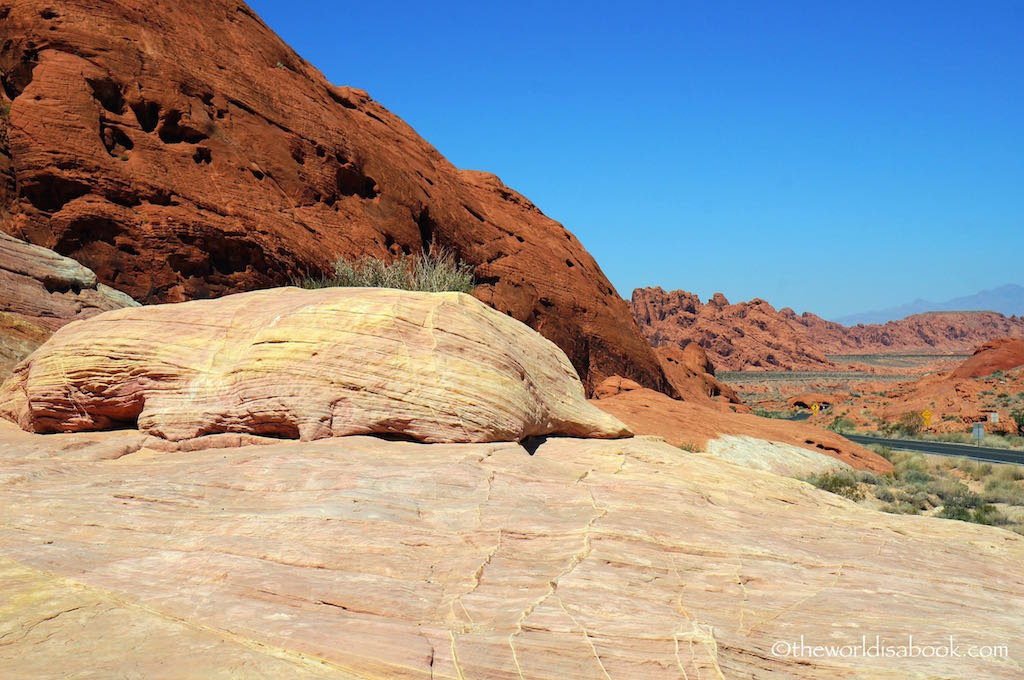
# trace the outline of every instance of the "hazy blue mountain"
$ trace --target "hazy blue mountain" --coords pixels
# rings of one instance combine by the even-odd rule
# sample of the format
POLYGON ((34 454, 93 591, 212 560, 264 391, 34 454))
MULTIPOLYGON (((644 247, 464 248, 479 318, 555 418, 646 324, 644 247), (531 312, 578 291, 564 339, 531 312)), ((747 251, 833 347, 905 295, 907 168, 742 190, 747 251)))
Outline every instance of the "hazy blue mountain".
POLYGON ((1014 284, 1008 284, 997 288, 983 291, 969 296, 961 297, 938 303, 920 299, 895 307, 839 317, 833 320, 849 327, 861 323, 867 324, 882 323, 893 320, 898 320, 914 314, 937 311, 992 311, 1001 313, 1007 316, 1016 315, 1024 315, 1024 287, 1014 284))

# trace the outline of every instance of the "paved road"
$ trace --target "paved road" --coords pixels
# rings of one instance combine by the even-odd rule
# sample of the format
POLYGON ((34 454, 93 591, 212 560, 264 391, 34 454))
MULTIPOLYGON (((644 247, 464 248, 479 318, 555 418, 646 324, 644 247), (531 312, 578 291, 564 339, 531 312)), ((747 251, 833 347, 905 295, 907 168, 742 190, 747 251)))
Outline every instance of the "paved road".
POLYGON ((876 444, 890 447, 895 449, 910 450, 939 455, 963 457, 986 462, 1001 463, 1012 463, 1024 465, 1024 452, 988 447, 977 447, 971 445, 908 439, 892 439, 861 435, 842 434, 848 439, 861 444, 876 444))

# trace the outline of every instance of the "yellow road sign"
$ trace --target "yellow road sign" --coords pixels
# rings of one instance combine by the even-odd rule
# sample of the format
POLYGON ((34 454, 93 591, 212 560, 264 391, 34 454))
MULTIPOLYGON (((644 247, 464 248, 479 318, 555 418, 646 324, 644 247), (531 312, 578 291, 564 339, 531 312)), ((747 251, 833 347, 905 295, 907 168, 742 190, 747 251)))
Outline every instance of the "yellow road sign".
POLYGON ((921 414, 924 422, 924 426, 926 427, 930 426, 931 420, 933 415, 931 409, 925 409, 921 414))
POLYGON ((816 414, 818 413, 820 409, 820 405, 817 403, 812 403, 811 408, 812 414, 816 414))

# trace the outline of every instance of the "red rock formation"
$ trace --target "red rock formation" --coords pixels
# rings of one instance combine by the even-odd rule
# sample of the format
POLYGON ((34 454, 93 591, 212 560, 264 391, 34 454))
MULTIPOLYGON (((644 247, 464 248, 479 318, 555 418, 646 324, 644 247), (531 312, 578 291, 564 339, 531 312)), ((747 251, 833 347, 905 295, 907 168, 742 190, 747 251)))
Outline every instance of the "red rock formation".
POLYGON ((79 260, 105 282, 144 302, 182 301, 280 284, 302 275, 328 270, 336 258, 416 252, 435 244, 449 248, 475 268, 480 299, 537 329, 565 351, 589 388, 611 373, 625 375, 649 387, 671 391, 658 363, 599 266, 570 232, 541 213, 531 202, 487 173, 458 170, 405 123, 358 89, 334 86, 285 44, 244 3, 225 0, 158 4, 139 0, 23 0, 0 10, 4 41, 0 58, 5 114, 0 144, 0 229, 79 260))
POLYGON ((1020 395, 1024 395, 1024 340, 1017 338, 1002 338, 985 343, 968 359, 952 370, 947 370, 896 384, 863 382, 853 394, 834 394, 835 406, 829 414, 822 413, 811 420, 820 424, 827 424, 837 415, 852 421, 860 427, 873 430, 885 425, 894 425, 909 414, 932 413, 925 430, 938 433, 970 433, 971 423, 984 422, 988 432, 1017 434, 1018 426, 1009 414, 1020 406, 1020 395), (999 413, 998 422, 993 422, 992 413, 999 413))
MULTIPOLYGON (((716 379, 714 375, 715 369, 703 349, 694 342, 681 349, 672 345, 655 348, 655 352, 670 383, 684 400, 736 405, 743 404, 734 389, 716 379)), ((733 405, 731 410, 738 410, 733 405)))
POLYGON ((667 292, 660 288, 646 288, 633 291, 631 306, 635 318, 645 336, 656 347, 671 345, 681 347, 693 342, 703 348, 716 367, 732 371, 749 369, 770 370, 821 370, 832 365, 821 351, 807 343, 803 333, 783 320, 780 313, 764 300, 756 299, 746 303, 730 304, 720 292, 704 305, 696 295, 683 291, 667 292))
POLYGON ((1003 371, 1015 368, 1024 364, 1024 339, 1016 338, 1000 338, 986 343, 977 349, 972 356, 952 372, 951 376, 958 379, 982 377, 990 375, 997 371, 1003 371))
POLYGON ((918 352, 927 353, 967 353, 981 343, 996 337, 1024 336, 1024 317, 1008 317, 992 312, 939 312, 916 315, 884 324, 846 327, 809 313, 798 315, 789 308, 777 310, 762 299, 731 304, 719 293, 704 305, 696 295, 683 291, 667 292, 660 288, 646 288, 633 291, 631 309, 642 332, 654 346, 697 344, 704 348, 715 365, 724 370, 827 370, 834 366, 826 355, 918 352))

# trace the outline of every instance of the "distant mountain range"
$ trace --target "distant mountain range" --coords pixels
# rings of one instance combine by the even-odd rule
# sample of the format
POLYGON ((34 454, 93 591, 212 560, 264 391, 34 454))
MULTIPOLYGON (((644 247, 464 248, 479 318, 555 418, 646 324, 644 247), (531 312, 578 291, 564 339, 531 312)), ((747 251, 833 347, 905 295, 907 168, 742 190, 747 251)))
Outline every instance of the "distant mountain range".
POLYGON ((846 326, 853 326, 859 324, 882 324, 890 321, 902 319, 914 314, 944 311, 994 311, 1008 316, 1015 315, 1024 315, 1024 287, 1014 284, 1009 284, 994 289, 986 290, 969 296, 961 297, 938 303, 921 299, 896 307, 848 315, 832 320, 846 326))

